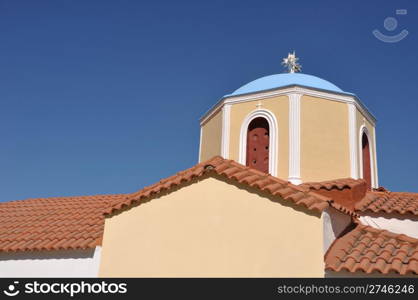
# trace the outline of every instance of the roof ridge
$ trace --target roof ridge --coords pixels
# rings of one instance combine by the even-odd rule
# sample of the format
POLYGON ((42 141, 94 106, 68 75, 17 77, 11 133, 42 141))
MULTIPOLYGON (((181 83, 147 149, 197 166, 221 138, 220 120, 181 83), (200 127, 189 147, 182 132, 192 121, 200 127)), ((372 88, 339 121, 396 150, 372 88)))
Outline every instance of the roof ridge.
POLYGON ((318 190, 322 188, 329 190, 337 188, 337 189, 341 190, 347 187, 351 188, 365 182, 363 179, 356 179, 349 177, 344 177, 346 178, 341 178, 329 180, 321 181, 316 181, 306 182, 300 185, 301 186, 305 188, 309 188, 311 189, 318 190))
POLYGON ((267 192, 274 196, 278 196, 286 200, 291 200, 294 204, 304 206, 310 210, 322 211, 329 206, 329 198, 304 189, 302 187, 294 185, 290 182, 241 164, 231 159, 225 159, 220 156, 215 156, 207 160, 199 163, 189 168, 179 172, 152 185, 143 188, 133 193, 129 194, 127 198, 114 204, 103 213, 108 215, 129 207, 144 199, 148 198, 163 191, 167 191, 179 185, 184 182, 188 182, 205 174, 215 174, 259 190, 267 192), (298 196, 294 196, 298 193, 303 193, 303 197, 298 196), (274 184, 278 185, 273 188, 274 184))
POLYGON ((63 196, 58 196, 38 197, 33 197, 22 199, 8 201, 0 202, 0 206, 13 203, 13 204, 20 203, 27 201, 48 200, 64 200, 77 198, 80 199, 96 198, 105 197, 112 197, 127 196, 130 194, 128 193, 119 193, 117 194, 99 194, 83 195, 63 196))

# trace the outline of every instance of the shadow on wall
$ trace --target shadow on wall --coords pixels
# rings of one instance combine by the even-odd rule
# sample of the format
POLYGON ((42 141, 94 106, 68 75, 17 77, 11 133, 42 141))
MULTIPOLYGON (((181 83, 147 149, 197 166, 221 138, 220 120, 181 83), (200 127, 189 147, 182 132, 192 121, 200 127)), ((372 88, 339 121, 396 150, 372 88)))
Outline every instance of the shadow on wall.
POLYGON ((376 213, 367 211, 363 213, 360 217, 361 224, 362 223, 378 229, 385 230, 398 234, 404 234, 414 238, 418 239, 418 216, 411 214, 402 215, 395 213, 386 213, 388 214, 376 213))

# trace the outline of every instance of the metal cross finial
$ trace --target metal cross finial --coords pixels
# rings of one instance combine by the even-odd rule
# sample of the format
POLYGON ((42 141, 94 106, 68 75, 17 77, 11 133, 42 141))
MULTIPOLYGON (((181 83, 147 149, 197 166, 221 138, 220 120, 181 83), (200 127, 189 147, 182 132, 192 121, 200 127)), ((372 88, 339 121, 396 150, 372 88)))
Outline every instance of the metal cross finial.
POLYGON ((296 57, 295 51, 292 52, 294 53, 288 53, 288 56, 285 58, 283 58, 282 65, 287 68, 289 73, 291 73, 300 72, 302 67, 301 65, 296 62, 300 59, 296 57))

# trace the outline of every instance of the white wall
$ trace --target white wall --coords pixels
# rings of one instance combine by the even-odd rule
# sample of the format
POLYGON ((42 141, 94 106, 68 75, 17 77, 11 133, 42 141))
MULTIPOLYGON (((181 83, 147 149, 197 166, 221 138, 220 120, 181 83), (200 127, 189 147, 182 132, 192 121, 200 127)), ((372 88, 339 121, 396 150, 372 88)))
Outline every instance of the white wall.
POLYGON ((347 215, 342 213, 335 209, 331 207, 327 209, 322 213, 323 224, 324 236, 323 234, 324 240, 323 239, 324 254, 333 242, 339 235, 351 222, 351 217, 347 215))
POLYGON ((404 234, 414 238, 418 238, 418 216, 414 216, 410 215, 405 217, 401 215, 395 214, 388 214, 383 216, 380 214, 369 213, 366 215, 360 216, 360 222, 365 225, 368 225, 374 228, 386 230, 393 232, 393 233, 404 234))
POLYGON ((81 250, 38 251, 9 253, 5 252, 0 252, 0 277, 97 277, 99 268, 101 247, 96 247, 95 249, 81 250))

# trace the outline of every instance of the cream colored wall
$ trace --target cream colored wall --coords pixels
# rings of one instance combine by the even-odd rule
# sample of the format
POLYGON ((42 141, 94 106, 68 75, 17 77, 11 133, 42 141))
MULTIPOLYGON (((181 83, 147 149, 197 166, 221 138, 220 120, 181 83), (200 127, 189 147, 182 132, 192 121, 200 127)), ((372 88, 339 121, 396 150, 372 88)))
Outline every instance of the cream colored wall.
POLYGON ((209 120, 201 127, 202 131, 200 156, 199 161, 204 161, 209 159, 217 155, 221 155, 222 131, 222 110, 220 110, 209 120))
POLYGON ((324 277, 322 242, 322 221, 319 215, 310 214, 306 211, 283 205, 270 199, 215 178, 210 177, 205 179, 106 219, 100 270, 100 277, 283 277, 324 277))
POLYGON ((339 178, 350 177, 350 162, 348 130, 348 104, 304 95, 301 99, 301 176, 303 182, 329 180, 339 178))
POLYGON ((359 151, 358 159, 358 163, 359 177, 362 178, 361 169, 360 164, 361 166, 361 157, 360 146, 361 148, 360 139, 360 130, 363 125, 364 124, 368 130, 370 138, 369 142, 372 158, 371 162, 373 171, 372 177, 373 176, 375 180, 377 179, 375 174, 377 174, 377 164, 375 160, 375 146, 374 142, 375 136, 374 126, 367 120, 361 112, 357 109, 356 112, 356 133, 357 151, 359 151))
POLYGON ((261 108, 269 110, 275 115, 278 125, 278 146, 275 148, 278 149, 278 166, 277 177, 286 179, 288 178, 289 158, 289 101, 287 96, 277 96, 271 98, 246 102, 233 104, 231 107, 230 120, 230 158, 239 161, 240 132, 241 126, 247 115, 256 110, 257 104, 261 104, 261 108))

